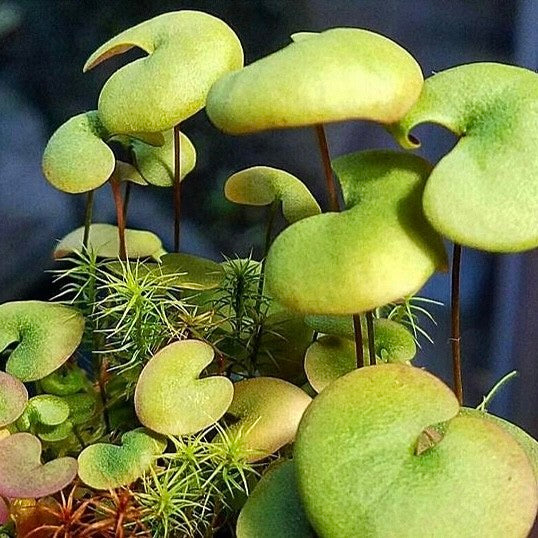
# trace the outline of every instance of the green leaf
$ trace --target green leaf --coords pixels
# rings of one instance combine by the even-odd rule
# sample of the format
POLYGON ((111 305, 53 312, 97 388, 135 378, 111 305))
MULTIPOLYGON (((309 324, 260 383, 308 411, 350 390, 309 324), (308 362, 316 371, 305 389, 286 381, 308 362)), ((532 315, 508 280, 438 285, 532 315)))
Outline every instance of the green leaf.
POLYGON ((91 111, 73 117, 59 127, 49 140, 44 152, 42 165, 44 174, 48 181, 59 190, 70 193, 80 193, 89 191, 97 188, 106 182, 114 171, 115 159, 113 152, 103 140, 108 137, 108 133, 102 124, 96 111, 91 111))
POLYGON ((60 396, 65 396, 77 393, 89 385, 85 372, 80 367, 74 366, 68 366, 68 367, 54 372, 40 380, 40 385, 43 391, 49 394, 60 396))
POLYGON ((248 461, 257 461, 267 457, 294 440, 299 422, 305 410, 312 400, 306 393, 296 386, 281 379, 266 377, 258 377, 241 381, 234 384, 234 398, 227 412, 239 420, 227 429, 229 435, 238 434, 245 450, 245 456, 248 461))
POLYGON ((210 345, 197 340, 183 340, 169 345, 159 351, 146 365, 140 375, 136 388, 134 399, 137 416, 142 424, 157 432, 169 435, 186 435, 198 432, 219 420, 228 409, 232 400, 234 390, 232 382, 224 376, 214 376, 200 379, 199 375, 212 362, 214 353, 210 345))
POLYGON ((303 510, 297 487, 295 467, 293 461, 288 460, 279 462, 269 468, 247 500, 238 518, 236 532, 238 538, 316 538, 303 510))
POLYGON ((73 481, 77 473, 77 461, 69 457, 59 458, 41 465, 41 444, 38 438, 28 433, 16 433, 0 441, 0 495, 13 498, 38 498, 51 495, 61 490, 73 481))
POLYGON ((208 259, 184 253, 171 253, 163 255, 161 259, 160 269, 163 274, 177 275, 175 278, 171 279, 170 284, 186 289, 199 290, 206 290, 213 289, 219 286, 224 278, 224 272, 222 266, 218 263, 208 259))
MULTIPOLYGON (((136 139, 130 139, 130 143, 138 169, 146 181, 153 185, 164 187, 171 187, 174 183, 175 156, 174 143, 174 135, 173 130, 169 130, 164 133, 164 143, 161 147, 151 145, 136 139)), ((196 161, 196 151, 192 143, 185 134, 180 133, 180 179, 183 180, 194 168, 196 161)))
MULTIPOLYGON (((117 226, 103 223, 93 223, 90 227, 89 239, 88 246, 89 250, 94 252, 98 257, 109 258, 114 258, 119 256, 119 243, 118 230, 117 226)), ((131 258, 150 257, 159 258, 163 251, 162 243, 158 236, 151 232, 142 230, 126 229, 125 236, 127 255, 131 258)), ((69 255, 74 252, 81 251, 83 242, 84 228, 80 227, 71 232, 62 239, 55 248, 54 257, 58 259, 69 255)))
POLYGON ((354 119, 391 123, 403 116, 419 96, 423 83, 421 68, 410 54, 394 42, 378 34, 357 28, 334 28, 296 41, 282 49, 240 70, 225 75, 215 83, 208 96, 207 113, 217 127, 229 133, 238 134, 275 128, 311 125, 354 119))
POLYGON ((524 451, 512 437, 489 420, 458 416, 459 405, 452 391, 429 373, 411 366, 388 364, 355 370, 332 383, 314 400, 301 421, 294 450, 299 489, 307 514, 317 533, 327 538, 349 536, 401 537, 440 536, 448 538, 526 536, 532 527, 538 505, 538 490, 532 468, 524 451), (444 422, 442 430, 425 450, 417 451, 425 429, 431 429, 444 422))
POLYGON ((346 155, 335 160, 333 164, 342 185, 347 210, 340 213, 327 213, 302 220, 288 227, 274 241, 267 258, 266 273, 268 291, 288 309, 308 314, 350 314, 367 311, 416 292, 427 280, 435 270, 446 268, 446 256, 441 239, 426 221, 422 211, 422 192, 431 167, 427 162, 416 156, 388 151, 370 151, 346 155))
POLYGON ((84 67, 84 72, 109 58, 137 47, 148 53, 148 57, 128 63, 112 75, 103 87, 99 99, 99 113, 105 125, 112 133, 155 132, 165 131, 191 116, 205 106, 206 96, 212 84, 226 72, 241 68, 243 64, 243 51, 236 34, 220 19, 202 12, 185 10, 162 14, 126 30, 107 42, 91 55, 84 67))
POLYGON ((142 476, 150 467, 156 456, 162 453, 166 446, 166 439, 143 428, 139 428, 123 434, 121 446, 104 443, 98 443, 85 448, 78 457, 79 468, 78 473, 81 480, 87 485, 95 489, 113 489, 130 484, 142 476))
POLYGON ((229 177, 225 185, 225 195, 228 200, 240 204, 259 206, 268 205, 276 201, 281 202, 284 216, 288 222, 292 223, 307 217, 322 213, 319 205, 304 183, 294 176, 282 170, 264 166, 255 166, 236 173, 229 177))
POLYGON ((35 396, 29 400, 25 411, 20 420, 23 423, 28 423, 29 425, 40 424, 47 426, 57 426, 65 422, 69 415, 69 406, 61 397, 45 394, 35 396))
POLYGON ((28 399, 28 393, 26 387, 16 378, 4 372, 0 372, 0 429, 16 421, 21 415, 25 409, 28 399))
POLYGON ((0 351, 12 345, 17 344, 8 357, 5 371, 24 382, 35 381, 43 378, 58 368, 74 353, 81 341, 84 329, 84 320, 82 314, 73 308, 57 304, 38 301, 21 301, 0 304, 0 351))
POLYGON ((538 247, 538 180, 538 74, 518 67, 492 63, 477 63, 456 67, 436 74, 426 81, 422 95, 416 104, 399 123, 391 126, 392 132, 404 147, 417 147, 417 142, 409 133, 416 126, 427 121, 446 127, 460 138, 454 149, 447 154, 433 170, 424 192, 424 211, 431 223, 441 234, 462 245, 495 252, 515 252, 538 247))
POLYGON ((482 418, 490 421, 500 427, 514 438, 519 443, 526 453, 533 468, 535 475, 538 481, 538 442, 525 431, 516 425, 508 421, 484 411, 470 408, 462 408, 460 412, 461 416, 468 416, 482 418))
POLYGON ((136 168, 130 164, 122 161, 116 161, 115 166, 114 174, 114 178, 118 181, 128 181, 132 183, 144 186, 148 184, 147 182, 136 168))

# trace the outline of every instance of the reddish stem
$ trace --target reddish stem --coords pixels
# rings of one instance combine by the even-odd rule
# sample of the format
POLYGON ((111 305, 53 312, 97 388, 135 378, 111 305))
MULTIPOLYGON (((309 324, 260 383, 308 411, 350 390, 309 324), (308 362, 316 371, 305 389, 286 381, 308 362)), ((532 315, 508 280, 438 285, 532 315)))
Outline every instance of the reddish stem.
POLYGON ((119 257, 122 261, 127 259, 127 255, 125 237, 125 215, 122 195, 121 190, 121 182, 111 177, 110 181, 116 210, 119 244, 119 257))
POLYGON ((461 365, 461 345, 460 322, 460 278, 461 258, 462 250, 460 245, 454 243, 453 252, 451 286, 451 339, 454 387, 454 391, 460 404, 463 405, 462 368, 461 365))

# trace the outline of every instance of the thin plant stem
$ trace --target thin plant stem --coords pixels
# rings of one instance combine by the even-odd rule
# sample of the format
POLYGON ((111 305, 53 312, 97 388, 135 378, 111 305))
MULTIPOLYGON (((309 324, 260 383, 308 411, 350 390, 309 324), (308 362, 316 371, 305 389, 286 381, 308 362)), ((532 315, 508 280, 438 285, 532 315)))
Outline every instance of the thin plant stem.
MULTIPOLYGON (((329 197, 330 210, 337 212, 341 210, 338 196, 336 182, 332 171, 331 164, 330 154, 325 130, 322 124, 317 124, 315 128, 325 176, 327 193, 329 197)), ((355 335, 357 362, 357 367, 364 367, 364 354, 362 346, 362 333, 359 314, 355 314, 353 317, 355 335)), ((368 340, 369 352, 371 358, 371 364, 375 364, 375 356, 374 335, 373 331, 368 330, 368 340)), ((373 315, 370 311, 367 315, 368 319, 368 314, 373 315)))
POLYGON ((260 272, 260 278, 258 284, 258 295, 255 306, 257 314, 259 314, 262 300, 265 275, 265 270, 266 260, 272 239, 274 222, 280 201, 276 200, 268 207, 268 215, 265 233, 264 249, 260 272))
POLYGON ((88 248, 90 231, 90 228, 92 220, 93 208, 94 194, 94 190, 89 190, 86 197, 85 209, 84 230, 82 243, 83 251, 86 252, 88 248))
POLYGON ((366 318, 368 339, 368 345, 369 353, 370 365, 376 365, 375 340, 374 335, 373 312, 369 310, 366 314, 366 318))
POLYGON ((180 229, 181 207, 181 155, 180 132, 180 126, 179 124, 174 127, 173 133, 174 137, 174 181, 173 188, 174 210, 174 252, 179 252, 180 240, 180 229))
POLYGON ((461 362, 461 345, 460 322, 460 279, 461 259, 462 249, 460 245, 454 243, 453 252, 451 284, 451 341, 453 369, 454 387, 454 391, 461 406, 463 403, 462 371, 461 362))
POLYGON ((322 161, 326 182, 326 188, 329 199, 329 209, 336 212, 340 211, 340 207, 337 192, 336 182, 331 168, 330 155, 324 125, 320 124, 315 126, 316 133, 320 150, 322 161))
POLYGON ((364 359, 363 344, 361 323, 360 314, 353 314, 353 322, 355 338, 355 342, 356 364, 357 368, 361 368, 365 366, 364 359))
POLYGON ((127 224, 127 217, 129 204, 131 196, 132 187, 132 183, 130 181, 126 181, 124 196, 124 219, 127 224))
POLYGON ((111 177, 110 181, 116 210, 119 244, 119 257, 122 261, 127 259, 127 255, 125 239, 125 217, 123 199, 121 192, 121 182, 111 177))

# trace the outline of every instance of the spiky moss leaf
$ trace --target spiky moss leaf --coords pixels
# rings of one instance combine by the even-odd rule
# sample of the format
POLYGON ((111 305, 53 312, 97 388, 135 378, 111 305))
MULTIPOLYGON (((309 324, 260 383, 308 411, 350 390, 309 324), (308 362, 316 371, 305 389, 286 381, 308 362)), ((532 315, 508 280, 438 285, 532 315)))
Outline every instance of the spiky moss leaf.
POLYGON ((183 10, 160 15, 126 30, 107 42, 91 55, 84 67, 84 72, 112 56, 123 53, 135 46, 148 53, 147 57, 133 61, 116 71, 105 84, 99 97, 98 109, 103 122, 111 133, 154 132, 166 131, 191 116, 205 106, 207 94, 213 83, 224 74, 243 67, 243 53, 240 41, 231 28, 218 18, 202 12, 183 10))
POLYGON ((524 451, 512 437, 489 420, 458 416, 459 405, 452 391, 432 375, 420 369, 404 365, 388 364, 355 370, 332 383, 314 400, 301 421, 294 452, 300 494, 308 516, 318 534, 325 537, 360 536, 383 537, 389 536, 412 537, 427 535, 460 538, 483 536, 497 538, 526 536, 533 524, 538 504, 538 492, 532 468, 524 451), (417 443, 425 428, 447 421, 442 441, 416 456, 417 443))
POLYGON ((16 378, 4 372, 0 372, 0 429, 16 421, 24 411, 28 400, 28 392, 23 383, 16 378))
POLYGON ((214 125, 226 132, 238 134, 268 129, 310 125, 354 119, 363 119, 386 123, 395 122, 405 114, 419 96, 423 83, 421 68, 410 54, 394 42, 376 33, 354 28, 335 28, 299 40, 272 54, 253 63, 241 70, 225 75, 215 83, 208 95, 207 112, 214 125))
POLYGON ((525 431, 516 425, 506 420, 486 412, 470 408, 462 408, 460 412, 461 416, 468 416, 480 418, 490 421, 500 427, 512 436, 522 447, 525 451, 534 469, 535 476, 538 481, 538 441, 536 440, 525 431))
MULTIPOLYGON (((173 130, 169 130, 164 133, 164 144, 161 146, 155 146, 136 139, 131 139, 130 144, 133 152, 137 167, 145 180, 152 185, 164 187, 169 187, 174 184, 175 164, 174 135, 173 130)), ((193 170, 196 163, 196 151, 192 143, 185 134, 180 133, 180 179, 182 180, 193 170)))
POLYGON ((296 473, 293 461, 289 460, 277 463, 266 472, 259 482, 243 507, 238 518, 236 530, 237 538, 315 538, 315 534, 309 523, 301 503, 297 488, 296 473))
POLYGON ((281 379, 266 377, 258 377, 241 381, 234 384, 234 398, 227 412, 239 420, 228 428, 229 435, 239 434, 243 444, 249 461, 261 460, 274 453, 279 449, 294 440, 299 422, 305 410, 313 399, 296 386, 281 379))
POLYGON ((277 237, 268 254, 266 272, 268 290, 277 300, 290 309, 308 314, 350 314, 367 311, 416 292, 437 269, 446 269, 446 256, 442 241, 426 220, 422 211, 422 194, 431 166, 418 156, 388 151, 368 151, 346 155, 332 162, 342 185, 345 202, 348 209, 340 213, 327 213, 302 220, 290 226, 277 237))
POLYGON ((123 435, 121 439, 121 446, 104 443, 98 443, 85 448, 78 457, 79 468, 78 472, 80 479, 87 485, 98 490, 113 489, 130 484, 143 475, 149 468, 157 455, 161 454, 166 446, 166 439, 143 428, 138 428, 123 435))
POLYGON ((136 387, 134 399, 137 416, 142 424, 159 433, 171 435, 186 435, 198 432, 219 420, 228 409, 233 398, 234 388, 232 382, 227 378, 220 375, 199 379, 201 372, 212 362, 214 354, 213 349, 206 343, 196 340, 183 340, 169 345, 159 351, 146 365, 141 373, 136 387))
POLYGON ((239 204, 259 206, 268 205, 276 201, 281 201, 284 216, 288 222, 292 223, 307 217, 322 213, 319 205, 304 183, 296 177, 283 170, 265 166, 256 166, 238 172, 230 176, 225 183, 225 195, 228 200, 239 204))
MULTIPOLYGON (((403 324, 384 318, 377 318, 373 320, 374 332, 374 341, 376 356, 385 362, 406 362, 412 360, 416 354, 416 343, 414 337, 403 324)), ((319 333, 350 339, 355 337, 352 316, 347 316, 305 315, 305 323, 319 333)), ((367 329, 366 320, 361 317, 361 325, 362 333, 366 335, 367 329)), ((368 344, 364 341, 364 347, 367 352, 368 344)))
POLYGON ((431 223, 441 234, 462 245, 495 252, 515 252, 535 248, 538 242, 538 74, 518 67, 492 63, 475 63, 456 67, 439 73, 427 79, 420 99, 402 120, 390 128, 403 147, 417 147, 417 143, 408 133, 420 123, 429 122, 444 126, 461 138, 454 148, 440 161, 431 174, 424 192, 424 211, 431 223))
POLYGON ((59 127, 49 140, 44 152, 42 164, 44 175, 51 184, 58 189, 70 193, 81 193, 95 189, 103 184, 110 178, 115 166, 115 158, 113 152, 103 140, 109 136, 102 124, 96 111, 91 111, 73 117, 59 127))
POLYGON ((24 382, 35 381, 41 379, 57 369, 74 353, 81 341, 84 329, 84 319, 81 313, 73 308, 58 304, 36 301, 19 301, 0 304, 0 350, 4 350, 9 346, 17 344, 8 357, 5 371, 24 382))
POLYGON ((56 493, 72 482, 77 473, 77 461, 69 457, 60 458, 41 464, 41 444, 38 438, 28 433, 16 433, 0 441, 0 495, 15 498, 39 498, 56 493))
MULTIPOLYGON (((109 258, 114 258, 119 256, 119 243, 118 230, 117 226, 103 223, 93 223, 90 227, 88 246, 89 250, 94 252, 98 257, 109 258)), ((157 258, 162 254, 163 248, 162 243, 158 236, 151 232, 142 230, 125 229, 125 238, 127 254, 129 258, 153 257, 157 258)), ((83 247, 84 228, 80 227, 66 235, 57 245, 54 252, 54 258, 59 259, 77 251, 81 251, 83 247)))

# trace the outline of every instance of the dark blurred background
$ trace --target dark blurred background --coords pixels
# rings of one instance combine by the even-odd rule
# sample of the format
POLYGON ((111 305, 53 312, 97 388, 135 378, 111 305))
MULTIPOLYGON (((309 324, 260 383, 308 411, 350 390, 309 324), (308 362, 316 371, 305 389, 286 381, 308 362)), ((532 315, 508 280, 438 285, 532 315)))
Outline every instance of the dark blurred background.
MULTIPOLYGON (((83 75, 81 69, 90 52, 121 30, 168 10, 199 9, 221 17, 236 30, 243 44, 248 63, 287 44, 291 33, 304 30, 320 30, 336 26, 355 26, 377 31, 400 43, 416 57, 426 75, 464 62, 499 61, 536 69, 538 62, 538 0, 353 0, 0 0, 0 301, 47 296, 51 294, 50 277, 42 272, 51 266, 51 252, 57 239, 82 223, 83 197, 61 194, 46 183, 40 172, 41 153, 50 134, 70 116, 95 108, 101 85, 116 68, 140 54, 133 51, 83 75)), ((466 249, 463 256, 463 334, 464 384, 466 404, 475 406, 498 379, 514 368, 521 372, 494 400, 491 410, 518 423, 538 436, 538 412, 535 404, 538 387, 538 367, 535 357, 538 346, 538 256, 536 251, 514 256, 495 256, 466 249)), ((259 163, 285 168, 304 180, 324 204, 319 156, 312 130, 298 129, 234 138, 215 131, 202 111, 182 125, 199 152, 196 169, 184 184, 184 250, 217 258, 221 253, 247 255, 252 247, 259 256, 263 234, 264 209, 239 207, 226 202, 221 191, 228 173, 259 163)), ((134 189, 128 224, 157 232, 169 246, 171 237, 170 197, 164 190, 134 189)), ((365 148, 396 146, 380 127, 358 122, 328 127, 329 143, 333 155, 365 148)), ((423 342, 420 361, 450 382, 450 348, 448 338, 448 308, 437 306, 431 308, 439 326, 426 326, 437 346, 423 342)), ((454 145, 453 136, 434 127, 422 127, 418 133, 423 142, 422 153, 435 162, 454 145)), ((449 303, 449 275, 435 275, 420 294, 449 303)), ((95 220, 115 222, 107 185, 98 191, 95 220)))

